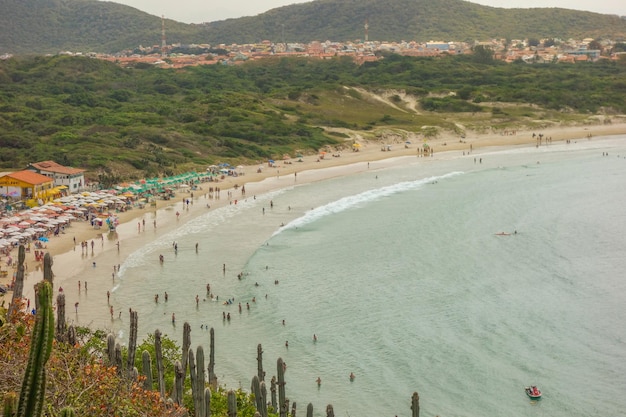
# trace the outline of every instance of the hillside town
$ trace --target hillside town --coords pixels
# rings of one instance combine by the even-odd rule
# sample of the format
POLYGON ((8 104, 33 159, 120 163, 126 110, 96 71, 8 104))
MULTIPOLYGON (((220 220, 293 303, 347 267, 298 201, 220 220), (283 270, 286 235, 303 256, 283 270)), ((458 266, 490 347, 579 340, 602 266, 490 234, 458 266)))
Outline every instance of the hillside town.
POLYGON ((165 68, 179 68, 189 66, 222 64, 234 65, 253 60, 286 57, 302 57, 324 59, 343 56, 352 58, 358 64, 380 60, 385 53, 396 53, 404 56, 429 57, 448 55, 471 54, 478 45, 487 48, 494 52, 494 59, 509 63, 520 61, 527 63, 564 63, 595 62, 601 60, 617 60, 626 53, 623 43, 609 40, 596 40, 590 37, 582 40, 535 39, 495 39, 481 42, 433 41, 423 42, 411 41, 391 42, 363 40, 346 42, 326 41, 315 41, 308 43, 277 43, 267 40, 254 44, 235 44, 225 45, 196 44, 184 45, 180 44, 144 46, 114 54, 104 54, 92 53, 88 56, 117 63, 123 67, 140 63, 155 65, 165 68))
MULTIPOLYGON (((357 41, 339 42, 327 40, 323 42, 315 41, 308 43, 277 43, 267 40, 253 44, 221 44, 217 45, 205 44, 181 44, 142 46, 112 54, 63 51, 60 55, 85 55, 127 66, 142 63, 159 66, 163 68, 179 68, 190 66, 222 64, 227 65, 235 65, 252 60, 286 57, 302 57, 324 59, 343 56, 351 58, 358 64, 380 60, 385 53, 393 53, 405 56, 430 57, 449 55, 472 54, 475 47, 480 46, 492 50, 494 59, 509 63, 520 61, 531 64, 536 63, 563 63, 596 62, 600 60, 617 60, 626 55, 626 43, 609 40, 598 40, 591 38, 562 40, 549 38, 540 40, 532 39, 494 39, 487 41, 464 42, 452 41, 430 41, 426 42, 408 41, 395 42, 373 41, 357 41)), ((13 55, 3 54, 0 59, 8 59, 13 55)))

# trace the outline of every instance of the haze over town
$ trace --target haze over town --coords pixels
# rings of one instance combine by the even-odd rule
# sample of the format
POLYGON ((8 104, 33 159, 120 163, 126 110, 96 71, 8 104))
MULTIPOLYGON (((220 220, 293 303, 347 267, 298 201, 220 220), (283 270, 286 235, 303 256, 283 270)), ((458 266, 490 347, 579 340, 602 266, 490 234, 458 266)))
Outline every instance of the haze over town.
MULTIPOLYGON (((215 21, 246 16, 254 16, 275 8, 295 4, 310 2, 310 0, 232 0, 228 1, 180 0, 174 2, 166 0, 116 0, 115 2, 133 7, 156 16, 163 15, 167 18, 186 23, 198 23, 215 21)), ((537 8, 541 7, 560 8, 594 12, 604 14, 614 14, 626 17, 626 2, 615 0, 598 0, 594 1, 584 0, 476 0, 471 3, 494 7, 507 8, 537 8)))

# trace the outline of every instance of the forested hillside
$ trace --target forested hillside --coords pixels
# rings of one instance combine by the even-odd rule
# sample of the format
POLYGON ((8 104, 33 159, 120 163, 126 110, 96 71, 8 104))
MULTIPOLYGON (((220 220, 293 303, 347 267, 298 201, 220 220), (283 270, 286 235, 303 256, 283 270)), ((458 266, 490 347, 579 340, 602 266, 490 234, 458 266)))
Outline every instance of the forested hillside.
POLYGON ((538 120, 581 121, 594 114, 626 114, 626 64, 612 62, 577 65, 537 65, 478 62, 476 55, 420 59, 390 55, 381 61, 358 66, 349 59, 320 60, 290 59, 265 60, 232 67, 217 65, 168 70, 145 66, 124 69, 110 63, 88 58, 58 56, 0 61, 0 168, 22 168, 32 161, 52 159, 67 165, 87 168, 91 174, 105 175, 115 179, 171 173, 223 161, 239 163, 264 160, 295 152, 315 152, 325 145, 338 146, 351 136, 337 131, 357 132, 364 137, 375 138, 389 130, 432 135, 445 131, 456 131, 456 122, 462 122, 468 129, 505 128, 531 126, 538 120), (368 93, 388 96, 390 104, 369 98, 368 93))

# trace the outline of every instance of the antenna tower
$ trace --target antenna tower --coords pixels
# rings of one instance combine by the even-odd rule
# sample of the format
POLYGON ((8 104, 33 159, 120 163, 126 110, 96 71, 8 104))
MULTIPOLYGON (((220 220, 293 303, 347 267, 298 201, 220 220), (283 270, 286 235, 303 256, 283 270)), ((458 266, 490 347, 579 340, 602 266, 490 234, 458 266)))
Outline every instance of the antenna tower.
POLYGON ((164 57, 166 54, 166 49, 167 45, 166 43, 165 26, 164 15, 162 15, 162 30, 161 51, 161 55, 164 57))
POLYGON ((367 42, 369 40, 368 37, 368 32, 369 26, 368 19, 366 19, 365 22, 364 26, 365 32, 365 41, 367 42))

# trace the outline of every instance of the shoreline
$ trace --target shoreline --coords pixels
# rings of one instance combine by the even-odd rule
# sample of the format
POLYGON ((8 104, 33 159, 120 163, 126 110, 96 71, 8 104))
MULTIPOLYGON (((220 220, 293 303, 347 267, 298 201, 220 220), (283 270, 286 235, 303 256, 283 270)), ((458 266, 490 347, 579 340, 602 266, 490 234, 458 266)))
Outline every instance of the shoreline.
MULTIPOLYGON (((176 197, 169 201, 157 200, 157 207, 134 208, 118 215, 120 223, 114 234, 95 229, 86 221, 73 221, 63 234, 51 238, 45 250, 52 255, 56 291, 62 286, 67 298, 68 316, 74 302, 82 303, 89 302, 92 310, 95 304, 103 313, 104 318, 108 319, 109 302, 103 294, 115 288, 116 273, 110 265, 122 265, 130 254, 154 240, 176 229, 208 211, 250 198, 297 184, 303 184, 355 173, 401 164, 403 160, 415 160, 419 144, 392 143, 390 151, 382 151, 380 143, 366 142, 357 153, 350 150, 342 151, 339 157, 326 156, 318 162, 318 155, 306 155, 302 158, 305 162, 279 163, 274 167, 264 166, 261 173, 257 172, 259 164, 243 167, 244 176, 228 177, 218 183, 201 183, 202 189, 191 191, 177 191, 176 197), (209 198, 207 191, 208 186, 217 186, 222 190, 218 198, 209 198), (90 299, 83 283, 81 288, 76 283, 81 281, 90 283, 89 290, 99 296, 90 299), (94 246, 85 251, 80 248, 80 241, 94 241, 94 246), (193 203, 185 207, 183 200, 191 197, 193 192, 193 203), (241 185, 246 186, 246 195, 241 195, 241 185), (180 218, 175 215, 178 210, 180 218)), ((434 155, 428 158, 434 162, 439 156, 478 154, 497 147, 537 146, 532 131, 518 131, 515 135, 487 134, 471 134, 461 141, 450 134, 427 142, 434 150, 434 155)), ((617 124, 543 129, 543 136, 552 138, 551 143, 564 141, 593 140, 593 137, 626 134, 626 123, 617 124)), ((43 278, 42 264, 35 261, 33 253, 27 253, 24 298, 33 300, 34 284, 43 278)), ((15 270, 9 267, 9 276, 0 280, 0 284, 8 284, 15 270)), ((12 292, 6 292, 0 299, 7 304, 11 302, 12 292)), ((17 249, 12 249, 11 256, 17 259, 17 249)), ((81 324, 91 326, 92 322, 81 324)))

